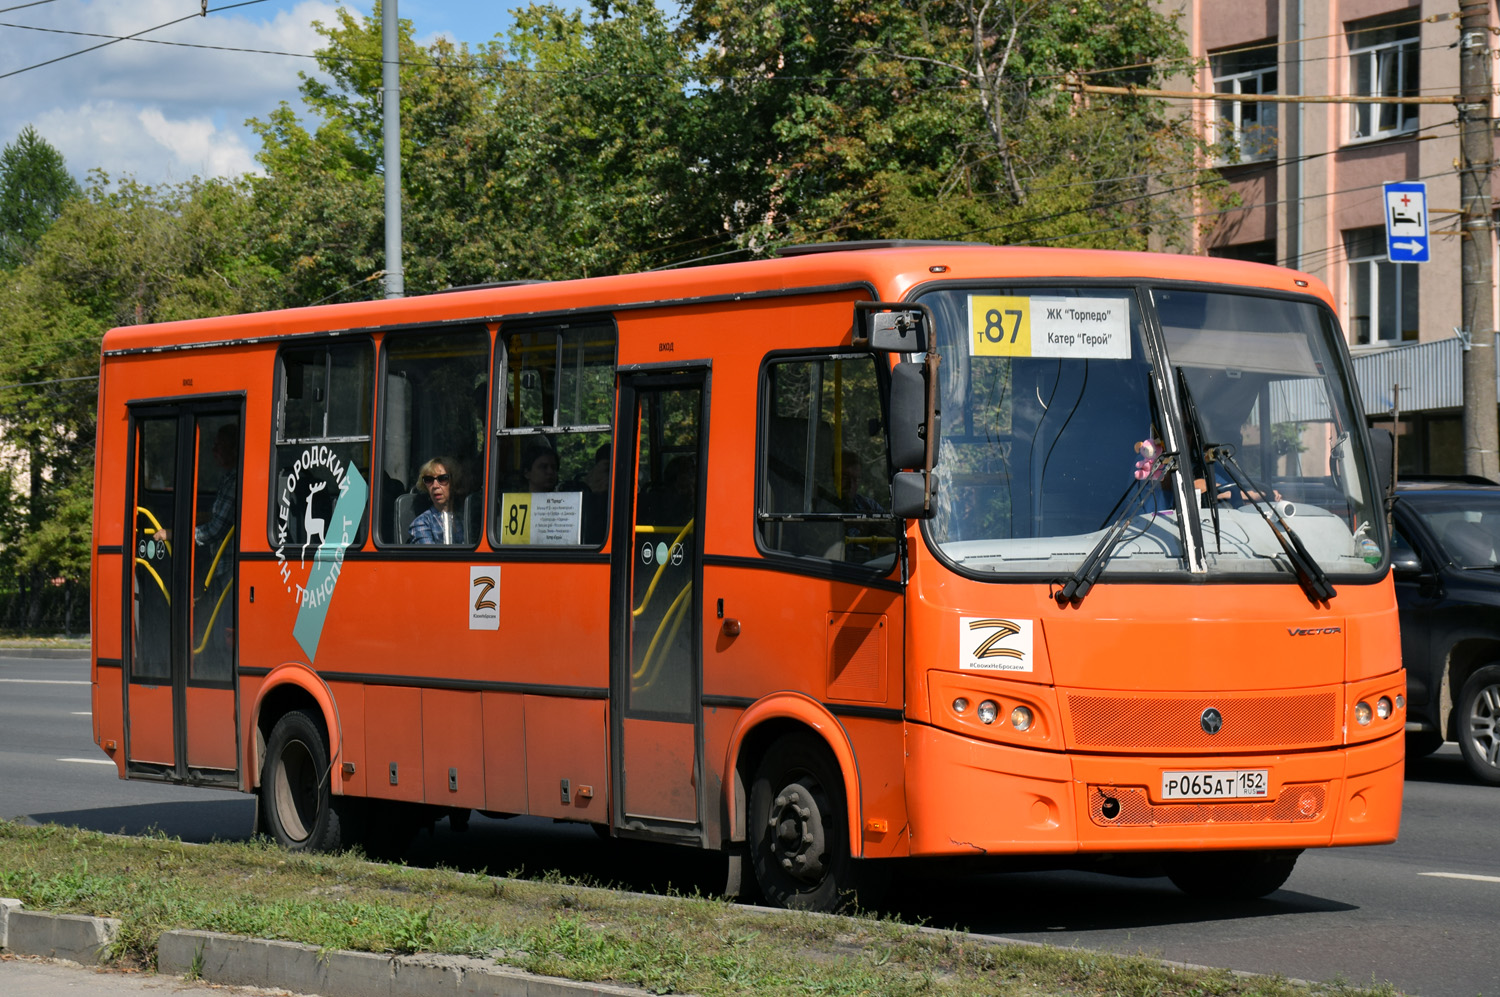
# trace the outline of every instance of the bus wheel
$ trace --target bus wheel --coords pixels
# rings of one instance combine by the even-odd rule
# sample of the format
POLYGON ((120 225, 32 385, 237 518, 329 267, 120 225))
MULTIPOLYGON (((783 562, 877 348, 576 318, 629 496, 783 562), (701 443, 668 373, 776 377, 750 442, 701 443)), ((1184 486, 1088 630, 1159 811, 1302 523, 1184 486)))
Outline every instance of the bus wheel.
POLYGON ((1165 859, 1167 877, 1183 892, 1195 898, 1214 900, 1244 900, 1264 897, 1280 888, 1290 876, 1301 853, 1301 849, 1285 851, 1264 850, 1178 853, 1165 859))
POLYGON ((1500 785, 1500 664, 1493 664, 1476 670, 1464 684, 1458 703, 1458 739, 1464 760, 1472 775, 1480 781, 1490 785, 1500 785))
POLYGON ((832 911, 841 906, 852 886, 845 800, 839 771, 821 742, 809 734, 797 734, 777 740, 758 764, 747 806, 752 865, 763 895, 770 904, 793 909, 832 911))
POLYGON ((311 715, 304 711, 292 711, 282 716, 273 727, 268 741, 260 788, 262 809, 267 829, 281 846, 292 851, 336 851, 342 844, 341 815, 335 810, 329 782, 328 748, 323 734, 311 715))

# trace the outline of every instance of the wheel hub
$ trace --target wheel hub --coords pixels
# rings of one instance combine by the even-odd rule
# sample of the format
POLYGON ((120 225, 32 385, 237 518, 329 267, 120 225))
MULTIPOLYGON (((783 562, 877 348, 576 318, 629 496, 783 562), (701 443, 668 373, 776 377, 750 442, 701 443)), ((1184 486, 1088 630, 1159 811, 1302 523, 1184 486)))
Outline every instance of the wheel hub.
POLYGON ((815 883, 825 874, 824 859, 826 844, 822 807, 816 794, 800 781, 787 784, 774 800, 768 820, 775 859, 784 872, 800 880, 815 883))
POLYGON ((1492 766, 1500 767, 1500 742, 1497 738, 1496 724, 1500 717, 1500 686, 1490 686, 1483 689, 1475 699, 1469 718, 1470 737, 1478 754, 1492 766))

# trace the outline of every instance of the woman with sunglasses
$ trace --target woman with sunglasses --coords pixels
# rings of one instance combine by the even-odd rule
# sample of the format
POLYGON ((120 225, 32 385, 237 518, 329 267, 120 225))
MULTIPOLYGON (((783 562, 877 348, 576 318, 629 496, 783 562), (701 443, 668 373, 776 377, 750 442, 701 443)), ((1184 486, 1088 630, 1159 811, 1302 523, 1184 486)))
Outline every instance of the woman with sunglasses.
POLYGON ((455 512, 456 473, 457 463, 451 457, 433 457, 423 465, 419 473, 420 487, 428 496, 432 506, 414 518, 409 527, 409 542, 419 544, 466 544, 462 519, 455 512))

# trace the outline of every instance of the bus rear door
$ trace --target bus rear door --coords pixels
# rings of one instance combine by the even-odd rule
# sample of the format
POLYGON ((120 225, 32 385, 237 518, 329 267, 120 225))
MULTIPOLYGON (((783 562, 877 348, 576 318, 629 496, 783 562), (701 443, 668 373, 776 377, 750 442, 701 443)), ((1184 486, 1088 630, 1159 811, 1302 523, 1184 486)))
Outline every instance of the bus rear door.
POLYGON ((198 784, 236 786, 239 768, 235 633, 241 424, 241 402, 237 399, 215 399, 169 404, 155 403, 131 407, 130 479, 127 496, 130 527, 123 642, 128 676, 124 684, 127 776, 198 784))

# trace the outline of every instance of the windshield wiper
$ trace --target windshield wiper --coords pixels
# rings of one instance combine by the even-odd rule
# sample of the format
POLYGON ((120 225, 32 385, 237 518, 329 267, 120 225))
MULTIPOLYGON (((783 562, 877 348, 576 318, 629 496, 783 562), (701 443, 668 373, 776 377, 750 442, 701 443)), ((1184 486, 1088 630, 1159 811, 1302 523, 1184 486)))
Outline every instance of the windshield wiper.
POLYGON ((1307 550, 1296 532, 1277 506, 1266 501, 1262 493, 1251 486, 1248 477, 1235 459, 1233 446, 1222 445, 1215 448, 1218 452, 1215 457, 1223 464, 1243 496, 1253 504, 1263 517, 1292 564, 1304 590, 1312 601, 1329 601, 1336 595, 1336 591, 1314 557, 1307 550))
POLYGON ((1176 469, 1177 453, 1166 453, 1156 459, 1160 473, 1136 479, 1115 506, 1125 505, 1080 565, 1068 578, 1055 597, 1060 605, 1072 602, 1080 602, 1096 582, 1110 556, 1123 538, 1126 529, 1164 475, 1176 469))
POLYGON ((1251 502, 1262 516, 1284 552, 1308 598, 1315 603, 1329 601, 1336 595, 1336 591, 1316 560, 1308 551, 1285 517, 1250 484, 1248 477, 1234 458, 1235 448, 1231 445, 1206 442, 1202 423, 1183 368, 1179 365, 1176 369, 1178 384, 1190 430, 1205 469, 1205 496, 1213 518, 1217 544, 1218 540, 1217 485, 1212 470, 1216 463, 1223 464, 1244 498, 1251 502))

